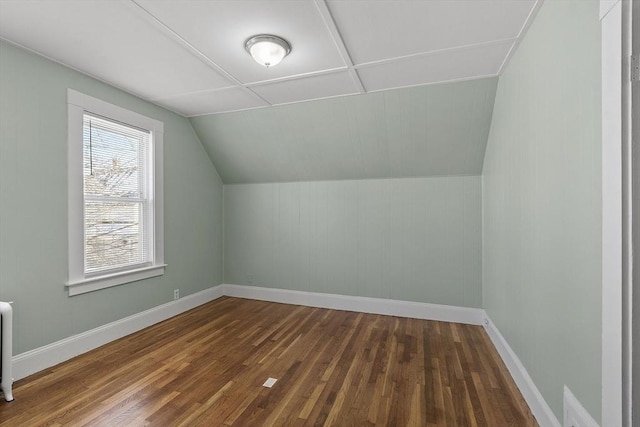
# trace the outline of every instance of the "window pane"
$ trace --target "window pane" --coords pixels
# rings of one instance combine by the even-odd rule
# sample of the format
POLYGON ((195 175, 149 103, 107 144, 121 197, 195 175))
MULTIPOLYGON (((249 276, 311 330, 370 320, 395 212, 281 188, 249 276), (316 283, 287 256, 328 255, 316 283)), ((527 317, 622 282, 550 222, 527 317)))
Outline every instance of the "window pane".
POLYGON ((143 198, 145 193, 144 178, 145 155, 149 141, 149 133, 136 129, 89 115, 85 115, 83 127, 83 157, 84 193, 90 195, 118 197, 143 198))
POLYGON ((148 261, 143 234, 144 203, 136 202, 120 201, 116 202, 85 202, 85 272, 92 272, 129 265, 143 263, 148 261))

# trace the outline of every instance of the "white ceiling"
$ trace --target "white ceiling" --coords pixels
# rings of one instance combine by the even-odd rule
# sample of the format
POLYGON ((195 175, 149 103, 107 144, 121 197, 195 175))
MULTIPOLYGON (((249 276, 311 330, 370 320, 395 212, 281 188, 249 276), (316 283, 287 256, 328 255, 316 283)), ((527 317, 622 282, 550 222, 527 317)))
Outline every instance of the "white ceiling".
POLYGON ((22 46, 186 116, 196 116, 397 88, 499 75, 528 27, 540 0, 143 0, 0 0, 0 38, 22 46), (245 39, 259 33, 271 33, 285 38, 292 44, 293 52, 276 67, 267 69, 255 63, 244 50, 245 39))

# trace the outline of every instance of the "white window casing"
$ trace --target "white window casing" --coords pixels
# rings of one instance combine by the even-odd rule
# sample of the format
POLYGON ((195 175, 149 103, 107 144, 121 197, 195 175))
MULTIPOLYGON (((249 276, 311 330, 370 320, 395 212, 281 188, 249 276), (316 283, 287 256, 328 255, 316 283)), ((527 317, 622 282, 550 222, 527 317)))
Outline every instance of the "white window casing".
MULTIPOLYGON (((123 108, 75 91, 68 88, 68 222, 69 276, 66 285, 70 296, 76 295, 164 274, 164 246, 163 195, 163 123, 123 108), (120 133, 133 132, 140 142, 139 158, 143 160, 139 168, 133 168, 139 184, 138 195, 122 197, 117 192, 102 194, 85 193, 85 161, 84 140, 87 120, 97 126, 96 132, 100 132, 100 127, 107 128, 102 135, 118 137, 120 133), (132 229, 137 230, 136 253, 129 262, 118 263, 117 252, 114 260, 105 261, 100 265, 90 259, 95 252, 88 248, 87 241, 92 232, 85 230, 85 207, 93 203, 129 205, 129 212, 137 211, 139 220, 132 229)), ((103 149, 104 159, 108 161, 109 149, 115 148, 107 146, 103 149)), ((90 127, 89 135, 95 135, 90 127)), ((94 157, 92 153, 91 161, 92 169, 94 157)), ((100 146, 96 145, 98 152, 100 156, 100 146)))

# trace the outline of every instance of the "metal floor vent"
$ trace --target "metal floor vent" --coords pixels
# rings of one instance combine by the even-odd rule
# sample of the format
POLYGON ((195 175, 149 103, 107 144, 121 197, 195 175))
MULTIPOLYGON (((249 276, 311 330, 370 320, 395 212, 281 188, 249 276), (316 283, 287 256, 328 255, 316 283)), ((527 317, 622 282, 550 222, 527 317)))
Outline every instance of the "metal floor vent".
POLYGON ((265 387, 270 388, 276 383, 277 379, 275 378, 269 377, 265 382, 263 385, 265 387))

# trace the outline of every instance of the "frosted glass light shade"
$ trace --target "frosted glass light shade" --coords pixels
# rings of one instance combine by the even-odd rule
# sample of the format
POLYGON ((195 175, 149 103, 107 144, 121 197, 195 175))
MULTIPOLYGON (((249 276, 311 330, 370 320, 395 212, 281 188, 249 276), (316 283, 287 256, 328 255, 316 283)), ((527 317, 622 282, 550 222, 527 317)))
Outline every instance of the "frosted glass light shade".
POLYGON ((272 35, 258 35, 248 39, 245 43, 245 49, 257 63, 267 68, 277 65, 286 56, 291 52, 291 45, 285 40, 279 37, 272 35))

